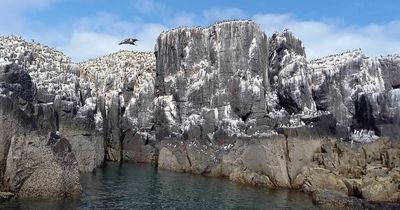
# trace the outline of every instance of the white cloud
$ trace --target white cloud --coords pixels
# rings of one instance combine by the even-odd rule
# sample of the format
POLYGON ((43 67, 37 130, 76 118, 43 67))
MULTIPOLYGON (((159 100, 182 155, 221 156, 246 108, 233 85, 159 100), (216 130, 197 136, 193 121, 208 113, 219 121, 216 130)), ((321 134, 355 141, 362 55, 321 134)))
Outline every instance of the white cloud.
POLYGON ((28 19, 24 16, 27 11, 33 12, 34 11, 39 11, 48 7, 54 4, 63 1, 61 0, 0 0, 0 34, 6 34, 13 33, 17 35, 23 35, 28 33, 29 29, 36 26, 38 24, 34 21, 28 19))
POLYGON ((108 54, 111 52, 120 50, 121 48, 117 43, 121 40, 111 35, 105 34, 86 31, 77 31, 72 33, 71 37, 65 45, 61 47, 64 53, 71 56, 73 60, 78 62, 103 55, 108 54))
MULTIPOLYGON (((250 18, 249 14, 238 8, 212 8, 199 13, 180 11, 174 14, 165 4, 150 0, 130 0, 141 15, 156 15, 162 18, 157 22, 146 22, 138 15, 131 20, 122 19, 114 14, 101 12, 94 16, 80 17, 71 22, 67 22, 56 25, 44 25, 38 20, 30 20, 25 16, 27 11, 38 11, 51 7, 64 0, 0 0, 0 19, 5 20, 0 22, 0 34, 6 35, 11 33, 22 36, 27 39, 32 39, 62 50, 76 61, 80 61, 111 53, 121 49, 126 49, 144 51, 152 51, 156 40, 161 31, 180 26, 208 25, 220 20, 250 18), (137 46, 118 46, 118 42, 127 37, 136 37, 140 40, 137 46)), ((261 25, 265 32, 270 36, 277 31, 281 31, 287 28, 292 31, 304 42, 308 58, 311 59, 358 48, 362 48, 366 55, 373 56, 400 53, 400 20, 395 20, 384 24, 352 25, 344 20, 327 19, 317 20, 302 20, 291 14, 256 14, 251 17, 261 25)))
POLYGON ((205 10, 203 13, 204 18, 208 21, 210 22, 211 21, 213 22, 223 20, 237 19, 241 19, 246 17, 246 15, 241 9, 237 8, 223 8, 225 9, 217 8, 211 8, 213 9, 205 10))
POLYGON ((117 18, 110 14, 105 13, 101 13, 92 17, 86 17, 81 19, 75 24, 71 34, 66 34, 67 40, 59 46, 62 51, 71 57, 73 61, 78 62, 112 53, 123 49, 139 51, 153 51, 156 39, 161 32, 167 29, 167 27, 161 24, 133 22, 129 22, 117 19, 117 18), (124 45, 117 45, 120 41, 128 37, 135 37, 139 39, 137 43, 138 46, 124 45))
POLYGON ((135 47, 135 50, 144 51, 154 51, 154 47, 156 42, 156 40, 162 31, 168 30, 167 26, 160 24, 144 24, 141 29, 137 36, 140 39, 137 47, 135 47))
POLYGON ((193 13, 183 12, 181 13, 180 13, 176 16, 172 18, 169 22, 173 27, 184 26, 192 26, 196 25, 197 15, 193 13))
POLYGON ((272 35, 275 31, 281 31, 287 28, 303 41, 308 58, 312 59, 322 57, 331 54, 339 53, 349 50, 361 48, 366 55, 371 56, 388 55, 386 54, 400 53, 400 21, 395 21, 384 24, 371 24, 363 26, 355 26, 336 21, 323 20, 321 21, 309 21, 296 19, 293 15, 287 14, 258 14, 252 18, 259 23, 268 35, 272 35))

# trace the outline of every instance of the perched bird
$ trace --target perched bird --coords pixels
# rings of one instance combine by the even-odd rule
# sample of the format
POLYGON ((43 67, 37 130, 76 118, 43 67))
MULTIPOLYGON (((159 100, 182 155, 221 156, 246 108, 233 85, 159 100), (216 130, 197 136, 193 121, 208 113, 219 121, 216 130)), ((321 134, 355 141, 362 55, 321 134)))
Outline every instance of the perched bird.
POLYGON ((140 40, 136 39, 137 38, 126 38, 128 39, 124 39, 121 43, 120 41, 119 45, 125 44, 136 45, 135 42, 140 40))

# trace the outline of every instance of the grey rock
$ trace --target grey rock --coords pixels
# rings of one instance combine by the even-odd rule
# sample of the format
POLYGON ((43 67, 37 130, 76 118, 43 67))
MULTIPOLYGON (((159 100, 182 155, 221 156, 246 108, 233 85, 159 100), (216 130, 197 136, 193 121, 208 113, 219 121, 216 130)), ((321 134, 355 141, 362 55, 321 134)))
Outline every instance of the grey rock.
POLYGON ((138 132, 134 133, 131 129, 131 131, 126 132, 123 141, 123 151, 122 149, 123 156, 123 160, 128 162, 141 163, 147 163, 156 164, 158 156, 158 151, 155 147, 155 142, 152 136, 145 132, 138 132))
POLYGON ((295 37, 291 32, 284 32, 283 33, 273 34, 270 43, 269 57, 270 61, 270 68, 268 72, 270 83, 273 89, 277 90, 280 105, 286 109, 290 114, 294 113, 298 113, 306 109, 315 110, 315 104, 312 98, 311 88, 308 74, 307 63, 304 47, 301 41, 295 37))
POLYGON ((50 197, 54 198, 67 197, 79 194, 81 187, 79 181, 79 174, 78 165, 74 155, 71 150, 71 146, 66 139, 54 138, 52 134, 50 138, 38 132, 33 131, 20 135, 16 135, 12 138, 8 155, 5 176, 6 183, 10 191, 18 193, 19 197, 47 198, 50 197))
MULTIPOLYGON (((269 39, 255 22, 243 21, 220 22, 206 28, 181 28, 161 33, 157 41, 154 54, 123 51, 76 64, 60 52, 36 43, 28 43, 17 37, 0 37, 0 166, 1 190, 10 190, 22 197, 65 197, 79 192, 79 172, 91 172, 106 160, 151 163, 158 164, 158 168, 205 175, 229 177, 231 180, 253 185, 269 187, 301 188, 306 191, 321 193, 327 189, 378 202, 398 202, 398 142, 399 120, 398 116, 399 56, 390 56, 379 59, 367 57, 358 50, 307 62, 303 43, 289 32, 276 33, 269 39), (366 133, 372 138, 364 138, 366 133)), ((345 207, 360 204, 345 196, 329 193, 319 199, 323 203, 338 203, 345 207)))
POLYGON ((281 136, 276 136, 269 139, 261 140, 257 140, 254 144, 250 144, 244 152, 243 157, 243 166, 255 172, 260 172, 260 173, 268 176, 276 187, 289 187, 291 186, 287 168, 287 162, 288 162, 286 154, 287 154, 287 146, 285 137, 281 136))
POLYGON ((0 192, 0 202, 8 201, 15 197, 15 194, 14 194, 10 192, 0 192))
MULTIPOLYGON (((119 161, 123 160, 123 153, 124 137, 131 135, 129 132, 137 132, 148 133, 145 135, 152 135, 154 123, 154 96, 155 58, 152 53, 148 53, 125 51, 122 51, 91 60, 79 64, 81 82, 81 86, 85 86, 86 95, 97 98, 98 113, 102 120, 102 124, 99 128, 103 131, 106 147, 106 157, 108 160, 119 161)), ((150 153, 142 155, 151 157, 154 149, 150 148, 142 151, 143 152, 147 151, 150 153)))
POLYGON ((357 100, 358 94, 375 92, 385 90, 385 83, 382 77, 378 60, 366 57, 360 50, 357 50, 336 55, 325 57, 325 58, 312 61, 309 64, 313 96, 317 109, 331 112, 335 117, 338 123, 347 127, 349 127, 352 123, 353 118, 356 113, 355 102, 357 100))
POLYGON ((325 192, 315 193, 313 196, 313 202, 317 205, 324 208, 331 208, 350 209, 364 209, 364 202, 363 200, 359 198, 351 197, 342 194, 335 191, 323 191, 325 192))
MULTIPOLYGON (((296 129, 296 132, 286 137, 287 145, 287 155, 286 153, 288 159, 287 164, 287 168, 290 180, 294 180, 297 176, 299 174, 302 172, 303 168, 307 166, 312 162, 314 154, 320 151, 322 140, 318 137, 314 135, 299 131, 300 129, 296 129)), ((302 130, 307 130, 306 128, 302 130)))
MULTIPOLYGON (((268 86, 268 81, 266 73, 268 66, 268 43, 266 35, 262 32, 258 25, 250 21, 235 21, 231 22, 221 22, 207 28, 182 28, 162 33, 157 40, 155 50, 157 60, 155 85, 156 97, 156 138, 161 140, 173 136, 180 138, 185 133, 184 138, 199 139, 213 141, 213 132, 217 130, 219 125, 225 125, 229 128, 223 130, 230 134, 228 129, 232 130, 235 122, 248 120, 263 115, 265 108, 264 97, 264 91, 268 86), (204 117, 208 121, 205 125, 204 117), (210 115, 211 111, 216 114, 210 115)), ((237 133, 242 131, 233 131, 237 133)))
POLYGON ((400 71, 399 73, 400 65, 400 56, 398 55, 392 55, 394 56, 389 56, 379 59, 380 66, 382 73, 383 80, 385 81, 385 89, 387 90, 396 89, 400 87, 400 79, 399 81, 400 75, 400 71))
POLYGON ((357 117, 358 125, 362 128, 375 131, 377 135, 390 137, 394 139, 400 140, 398 133, 400 126, 400 89, 394 89, 388 91, 378 92, 362 95, 359 98, 357 102, 357 117))

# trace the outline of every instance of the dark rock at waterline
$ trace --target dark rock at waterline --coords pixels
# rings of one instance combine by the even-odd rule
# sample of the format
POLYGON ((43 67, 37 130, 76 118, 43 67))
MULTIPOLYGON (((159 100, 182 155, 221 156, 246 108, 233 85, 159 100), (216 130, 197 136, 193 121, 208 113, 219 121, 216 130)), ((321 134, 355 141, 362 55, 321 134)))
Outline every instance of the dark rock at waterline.
POLYGON ((335 191, 326 191, 319 193, 315 193, 313 196, 313 202, 317 205, 321 207, 335 209, 333 208, 348 209, 364 209, 364 202, 361 198, 351 197, 347 196, 335 191))
POLYGON ((360 209, 393 210, 400 208, 400 203, 389 203, 379 204, 367 202, 365 200, 355 197, 344 195, 338 192, 332 191, 325 191, 323 192, 312 194, 313 202, 320 207, 331 209, 337 209, 335 208, 344 209, 360 209))
POLYGON ((8 201, 15 197, 15 194, 14 194, 10 192, 0 192, 0 202, 3 202, 8 201))

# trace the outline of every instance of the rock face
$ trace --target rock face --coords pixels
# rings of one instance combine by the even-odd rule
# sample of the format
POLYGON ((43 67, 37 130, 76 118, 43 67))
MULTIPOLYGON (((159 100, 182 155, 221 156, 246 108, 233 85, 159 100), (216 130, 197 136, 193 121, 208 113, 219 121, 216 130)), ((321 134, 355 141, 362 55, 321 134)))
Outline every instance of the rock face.
POLYGON ((1 155, 1 166, 0 170, 2 181, 2 188, 8 191, 19 193, 19 197, 64 197, 78 194, 80 190, 78 163, 68 141, 53 132, 57 127, 55 118, 56 112, 52 107, 47 104, 40 104, 34 103, 36 96, 36 89, 30 76, 16 64, 0 65, 1 102, 0 111, 2 132, 1 141, 2 148, 1 155))
POLYGON ((274 34, 270 40, 270 53, 269 55, 270 65, 268 73, 271 86, 276 90, 280 105, 291 114, 296 114, 304 110, 311 110, 315 109, 315 104, 312 95, 310 81, 308 77, 306 56, 304 47, 301 41, 288 32, 278 34, 274 34))
POLYGON ((222 176, 237 182, 272 188, 293 188, 312 193, 317 203, 352 208, 368 208, 368 202, 400 202, 399 182, 400 178, 399 112, 400 56, 390 56, 378 59, 367 57, 359 50, 339 54, 308 62, 304 47, 301 41, 288 31, 267 36, 255 22, 242 20, 217 23, 207 28, 180 28, 161 33, 156 42, 154 54, 123 51, 77 64, 73 63, 61 53, 39 44, 26 42, 16 37, 1 37, 0 42, 0 168, 1 191, 11 191, 21 197, 52 197, 69 196, 79 192, 79 172, 91 172, 105 160, 151 163, 162 169, 212 176, 222 176))
POLYGON ((383 136, 387 136, 400 141, 400 136, 397 134, 400 130, 400 89, 394 89, 392 90, 378 92, 362 95, 359 98, 356 105, 358 116, 358 121, 363 128, 370 130, 374 130, 378 135, 383 136))
MULTIPOLYGON (((54 132, 59 131, 70 143, 77 159, 80 171, 85 172, 94 170, 97 166, 101 165, 104 159, 103 140, 102 134, 96 130, 94 118, 97 108, 96 104, 93 100, 83 101, 80 89, 79 76, 79 69, 75 64, 71 63, 70 59, 58 51, 36 43, 29 43, 15 36, 1 38, 1 44, 3 47, 0 51, 0 57, 7 60, 17 66, 31 78, 32 85, 23 87, 24 91, 30 91, 30 106, 35 107, 42 107, 42 111, 38 113, 38 118, 44 118, 43 122, 51 124, 49 131, 54 132)), ((16 90, 8 88, 10 93, 17 94, 16 90)), ((5 80, 5 84, 10 83, 5 80)), ((14 78, 20 80, 23 78, 14 78)), ((9 68, 6 64, 5 68, 9 68)), ((36 111, 32 108, 32 112, 36 111)))
POLYGON ((365 56, 360 50, 356 50, 338 55, 331 56, 318 60, 312 61, 310 65, 313 94, 316 104, 318 110, 326 110, 334 114, 339 124, 347 127, 352 125, 353 118, 356 113, 355 106, 355 102, 360 94, 370 93, 385 90, 385 84, 379 62, 377 59, 372 59, 365 56))
POLYGON ((393 79, 400 69, 396 56, 380 59, 368 58, 359 50, 331 56, 311 62, 307 61, 303 44, 289 32, 278 33, 268 38, 254 22, 248 21, 220 22, 207 28, 181 28, 162 33, 159 37, 155 48, 156 60, 155 95, 155 127, 157 146, 159 152, 158 167, 171 170, 213 176, 224 176, 236 181, 260 186, 298 188, 318 194, 324 190, 330 190, 372 201, 398 202, 398 190, 394 190, 398 172, 395 163, 386 162, 389 155, 392 161, 397 153, 397 143, 383 143, 379 136, 393 137, 389 142, 395 141, 398 122, 397 80, 393 79), (375 163, 367 162, 369 151, 376 147, 382 148, 372 154, 382 167, 387 167, 383 180, 393 180, 384 182, 371 181, 378 176, 362 167, 375 167, 375 163), (381 193, 388 196, 377 197, 373 189, 389 189, 381 193), (349 156, 365 165, 350 161, 349 156), (360 179, 352 182, 358 185, 351 185, 349 179, 360 179), (362 147, 362 151, 353 149, 362 147), (387 155, 384 150, 390 151, 387 155))
POLYGON ((267 37, 254 22, 246 21, 220 23, 205 29, 194 28, 190 29, 178 29, 161 34, 157 41, 156 49, 157 63, 156 69, 157 73, 155 86, 156 90, 156 138, 161 140, 172 137, 180 139, 194 139, 212 142, 219 141, 217 135, 228 136, 235 133, 244 132, 245 127, 240 125, 257 118, 262 118, 265 110, 265 96, 264 91, 268 86, 268 77, 266 73, 268 66, 267 53, 268 55, 268 44, 267 37))
POLYGON ((153 155, 156 151, 154 149, 154 133, 153 129, 154 121, 154 103, 155 56, 151 53, 139 53, 127 51, 122 51, 113 54, 84 62, 79 64, 81 84, 84 84, 84 99, 91 96, 97 98, 97 103, 99 107, 99 111, 97 117, 99 125, 104 134, 106 145, 106 158, 109 160, 119 161, 124 160, 134 162, 139 162, 150 163, 155 161, 153 155))
POLYGON ((154 135, 151 130, 153 126, 154 56, 148 53, 121 52, 79 64, 74 64, 64 54, 39 44, 26 42, 18 37, 1 37, 0 43, 2 47, 0 51, 1 70, 0 75, 0 109, 0 130, 0 168, 1 188, 17 193, 19 197, 62 197, 80 193, 79 172, 90 172, 102 164, 105 158, 112 160, 122 160, 122 145, 129 150, 125 160, 137 162, 155 162, 157 152, 154 146, 154 135), (142 148, 135 147, 140 144, 134 142, 142 142, 142 148), (136 136, 133 142, 129 134, 136 136), (57 145, 57 149, 53 149, 53 144, 57 145), (62 142, 60 147, 57 141, 62 142))

